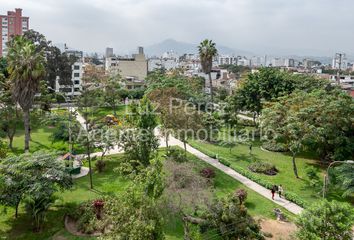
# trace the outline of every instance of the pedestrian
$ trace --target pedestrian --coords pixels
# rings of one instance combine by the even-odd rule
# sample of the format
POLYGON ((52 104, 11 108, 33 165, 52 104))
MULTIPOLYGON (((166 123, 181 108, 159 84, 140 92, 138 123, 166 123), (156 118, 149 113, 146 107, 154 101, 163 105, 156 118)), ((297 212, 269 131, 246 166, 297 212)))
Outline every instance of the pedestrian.
POLYGON ((272 200, 274 200, 274 196, 276 192, 277 188, 276 184, 275 186, 274 184, 272 188, 271 187, 272 200))
POLYGON ((282 198, 283 192, 284 191, 282 185, 280 184, 278 188, 279 199, 280 198, 282 198))
POLYGON ((249 147, 249 154, 252 154, 252 144, 250 144, 249 147))

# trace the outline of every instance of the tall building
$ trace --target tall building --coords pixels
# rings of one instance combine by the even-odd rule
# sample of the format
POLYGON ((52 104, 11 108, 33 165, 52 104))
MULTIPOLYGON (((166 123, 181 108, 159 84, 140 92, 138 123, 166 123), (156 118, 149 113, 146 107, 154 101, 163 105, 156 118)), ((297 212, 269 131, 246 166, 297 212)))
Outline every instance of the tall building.
POLYGON ((113 57, 113 48, 107 47, 105 53, 105 57, 108 58, 113 57))
POLYGON ((347 68, 347 64, 348 64, 347 60, 346 55, 345 53, 336 53, 332 61, 332 67, 333 69, 337 69, 346 70, 347 68))
POLYGON ((0 30, 1 34, 0 41, 0 57, 6 55, 7 53, 7 48, 6 43, 10 40, 12 36, 21 35, 26 31, 29 29, 29 17, 23 17, 22 14, 22 9, 16 7, 15 11, 9 11, 8 10, 7 15, 0 15, 0 30))

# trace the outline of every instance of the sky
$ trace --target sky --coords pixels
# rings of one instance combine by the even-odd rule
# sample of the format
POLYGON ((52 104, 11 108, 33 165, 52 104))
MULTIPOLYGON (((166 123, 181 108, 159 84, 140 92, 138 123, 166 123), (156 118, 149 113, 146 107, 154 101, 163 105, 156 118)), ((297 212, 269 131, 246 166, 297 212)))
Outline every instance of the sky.
POLYGON ((354 21, 354 0, 349 0, 0 0, 0 14, 4 14, 9 10, 22 7, 24 16, 30 16, 30 28, 40 32, 55 43, 67 43, 68 46, 88 52, 98 52, 103 53, 106 47, 113 47, 116 53, 128 53, 140 46, 148 46, 170 38, 180 41, 191 43, 199 43, 202 39, 209 38, 221 45, 236 49, 240 49, 260 54, 273 54, 284 55, 288 54, 303 55, 331 56, 336 52, 342 51, 354 56, 354 32, 352 28, 354 21))

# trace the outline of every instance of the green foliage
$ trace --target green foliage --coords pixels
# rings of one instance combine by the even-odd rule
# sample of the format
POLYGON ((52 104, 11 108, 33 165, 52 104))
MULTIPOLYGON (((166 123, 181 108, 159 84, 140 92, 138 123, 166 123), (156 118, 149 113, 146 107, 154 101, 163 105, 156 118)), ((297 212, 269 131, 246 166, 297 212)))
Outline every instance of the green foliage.
POLYGON ((304 92, 295 92, 288 96, 278 99, 278 102, 272 104, 262 112, 262 126, 268 141, 275 141, 278 143, 282 143, 295 155, 300 151, 306 148, 316 151, 322 160, 343 160, 351 157, 354 152, 354 130, 351 119, 354 113, 354 103, 353 99, 342 92, 334 90, 330 92, 319 90, 308 93, 304 92))
POLYGON ((288 95, 295 90, 299 90, 307 92, 311 92, 313 90, 324 89, 329 85, 329 81, 315 78, 303 75, 295 75, 291 73, 287 73, 274 68, 261 68, 259 71, 248 75, 248 78, 242 83, 241 88, 239 88, 231 98, 231 103, 236 111, 250 111, 259 115, 264 107, 264 102, 269 101, 274 101, 279 97, 288 95))
POLYGON ((278 143, 275 141, 265 141, 267 142, 263 142, 262 147, 265 149, 269 151, 276 152, 287 152, 288 150, 285 145, 284 143, 278 143))
POLYGON ((169 148, 166 153, 166 159, 169 160, 171 160, 180 163, 188 161, 185 154, 181 149, 175 148, 169 148))
POLYGON ((218 157, 218 161, 222 164, 228 167, 232 166, 231 165, 231 163, 227 160, 221 157, 218 157))
POLYGON ((258 162, 251 163, 248 167, 252 172, 261 173, 268 175, 276 175, 278 171, 274 165, 266 162, 256 161, 258 162))
POLYGON ((336 167, 333 171, 335 176, 336 182, 336 186, 338 186, 342 189, 344 190, 343 197, 350 196, 354 193, 354 165, 352 164, 343 164, 343 165, 336 167))
MULTIPOLYGON (((158 140, 154 134, 154 130, 157 125, 157 121, 156 114, 154 110, 153 106, 146 96, 140 101, 140 105, 132 104, 131 106, 130 113, 128 116, 128 121, 134 129, 129 129, 122 134, 122 145, 126 155, 128 156, 130 160, 137 161, 137 163, 142 166, 147 166, 150 164, 150 160, 156 155, 156 151, 158 147, 158 140)), ((133 167, 137 168, 138 166, 133 167)))
POLYGON ((72 180, 70 175, 66 173, 64 163, 63 161, 59 160, 56 154, 43 151, 39 151, 32 154, 23 154, 19 156, 11 156, 3 160, 0 164, 0 173, 4 179, 4 185, 1 189, 1 197, 0 201, 5 205, 9 206, 13 206, 17 208, 22 199, 24 199, 26 204, 26 208, 30 213, 35 224, 34 228, 38 232, 41 228, 45 218, 45 214, 51 204, 54 200, 54 194, 58 191, 68 189, 72 186, 72 180))
POLYGON ((310 185, 311 187, 319 189, 322 185, 322 184, 315 168, 311 166, 306 169, 306 174, 308 178, 310 181, 310 185))
POLYGON ((353 236, 352 227, 354 223, 354 209, 348 204, 342 203, 335 201, 330 202, 323 200, 304 210, 297 219, 296 223, 299 228, 297 235, 298 239, 303 240, 336 240, 340 239, 345 240, 351 240, 353 236))
POLYGON ((215 114, 210 113, 206 113, 205 115, 204 113, 202 120, 202 124, 204 128, 206 131, 206 135, 205 137, 207 141, 211 142, 216 140, 218 136, 219 131, 221 127, 221 121, 220 121, 218 116, 214 113, 215 114))
POLYGON ((247 213, 247 209, 242 205, 240 203, 238 197, 233 194, 231 194, 228 196, 215 201, 211 206, 209 211, 208 218, 212 226, 214 226, 220 234, 223 239, 265 239, 260 230, 260 227, 251 216, 247 213))
POLYGON ((80 204, 80 206, 73 211, 68 213, 68 217, 69 216, 77 222, 77 226, 79 231, 86 234, 100 233, 104 232, 111 222, 111 212, 109 208, 115 205, 116 199, 111 197, 106 197, 102 199, 104 203, 103 210, 103 214, 102 212, 103 218, 101 219, 97 219, 96 213, 94 209, 94 201, 90 200, 84 202, 80 204))
MULTIPOLYGON (((235 165, 231 165, 231 163, 227 160, 221 157, 218 157, 220 163, 231 168, 240 174, 246 177, 255 182, 268 189, 272 189, 272 188, 275 184, 269 181, 264 179, 259 175, 251 172, 241 167, 235 165)), ((297 204, 302 207, 307 207, 308 205, 309 204, 296 194, 291 192, 292 191, 285 191, 284 194, 286 198, 287 199, 297 204)), ((215 158, 215 154, 197 145, 192 146, 210 157, 214 156, 215 158)))
POLYGON ((73 55, 69 56, 64 52, 62 53, 59 48, 52 45, 51 41, 47 41, 46 37, 42 34, 31 29, 25 32, 24 33, 23 37, 32 43, 36 46, 35 50, 37 53, 41 52, 45 52, 46 54, 45 70, 46 72, 44 79, 47 85, 54 89, 55 87, 55 81, 57 76, 59 76, 59 83, 62 85, 71 85, 72 83, 71 79, 72 75, 72 67, 73 63, 77 60, 73 55))

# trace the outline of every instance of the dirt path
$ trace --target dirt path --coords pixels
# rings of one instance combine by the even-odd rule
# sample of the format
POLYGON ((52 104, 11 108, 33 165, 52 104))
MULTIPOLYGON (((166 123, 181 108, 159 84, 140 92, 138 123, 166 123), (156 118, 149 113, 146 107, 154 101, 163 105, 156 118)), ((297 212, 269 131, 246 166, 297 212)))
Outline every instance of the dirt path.
POLYGON ((263 232, 272 234, 272 237, 268 237, 265 239, 280 240, 289 240, 293 239, 292 236, 295 232, 297 228, 295 224, 290 222, 282 222, 270 219, 262 219, 260 223, 263 232))

